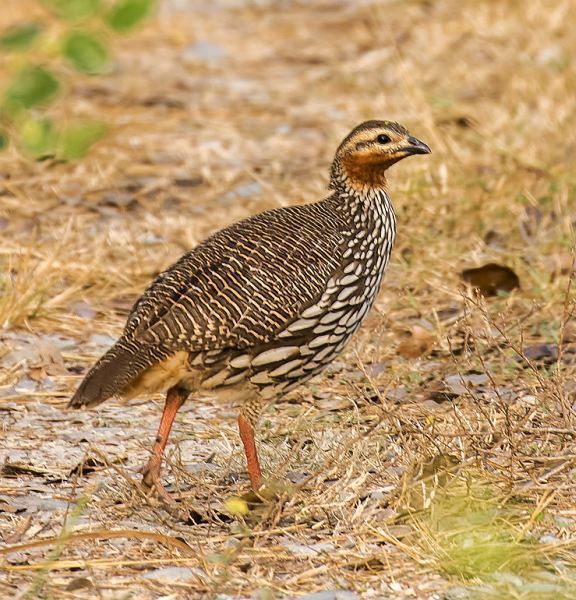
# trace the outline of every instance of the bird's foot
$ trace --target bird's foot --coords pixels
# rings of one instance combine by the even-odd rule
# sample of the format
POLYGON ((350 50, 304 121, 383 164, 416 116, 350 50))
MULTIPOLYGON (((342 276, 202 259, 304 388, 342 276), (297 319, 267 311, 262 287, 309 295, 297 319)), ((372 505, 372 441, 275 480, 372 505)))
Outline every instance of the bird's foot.
POLYGON ((153 456, 145 466, 140 469, 142 476, 142 485, 147 493, 155 496, 168 505, 174 505, 176 502, 163 486, 161 482, 161 477, 160 462, 153 456))
POLYGON ((173 498, 171 494, 167 492, 161 482, 161 475, 160 462, 156 456, 152 456, 148 463, 138 470, 142 475, 142 485, 148 496, 157 498, 160 502, 163 509, 175 519, 189 525, 204 523, 208 521, 207 516, 187 507, 173 498))

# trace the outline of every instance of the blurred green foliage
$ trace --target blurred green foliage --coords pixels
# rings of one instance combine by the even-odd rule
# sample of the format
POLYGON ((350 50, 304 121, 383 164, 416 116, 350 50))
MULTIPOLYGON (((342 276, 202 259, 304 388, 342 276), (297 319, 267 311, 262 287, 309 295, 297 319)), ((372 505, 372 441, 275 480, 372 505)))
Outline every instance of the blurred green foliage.
POLYGON ((10 113, 16 113, 23 109, 29 109, 38 105, 43 105, 49 103, 57 94, 60 88, 60 83, 50 71, 41 66, 25 66, 16 72, 4 95, 10 113))
POLYGON ((573 593, 575 575, 572 563, 565 563, 563 551, 554 550, 541 538, 542 530, 536 525, 550 518, 541 510, 536 513, 497 492, 493 486, 468 470, 465 477, 455 477, 429 495, 429 511, 418 514, 416 518, 420 535, 429 542, 440 570, 461 584, 445 593, 445 600, 547 600, 576 599, 573 593))
POLYGON ((52 155, 55 147, 56 135, 55 129, 52 120, 45 118, 35 119, 31 118, 25 121, 20 125, 19 134, 19 141, 21 149, 27 154, 35 157, 40 158, 52 155))
POLYGON ((7 133, 3 131, 0 131, 0 151, 8 147, 9 141, 7 133))
POLYGON ((107 46, 104 41, 94 34, 82 31, 72 31, 63 43, 62 53, 75 68, 82 73, 91 74, 99 74, 104 72, 108 69, 110 62, 110 54, 107 46))
POLYGON ((0 150, 6 149, 12 142, 23 154, 37 159, 51 157, 61 160, 73 160, 83 157, 94 143, 105 135, 108 126, 94 119, 77 119, 66 124, 56 122, 47 114, 51 106, 66 88, 66 80, 74 75, 67 66, 82 75, 95 76, 108 72, 113 64, 111 46, 113 36, 131 31, 150 16, 157 0, 36 0, 48 11, 43 22, 27 22, 15 25, 0 33, 0 54, 12 55, 9 80, 0 95, 0 150))
POLYGON ((68 21, 77 21, 96 16, 102 11, 102 3, 98 0, 43 0, 42 3, 57 16, 68 21))
POLYGON ((56 150, 56 154, 64 160, 72 160, 80 158, 84 156, 92 145, 104 135, 107 129, 106 125, 99 121, 93 120, 78 120, 69 124, 61 130, 58 140, 58 144, 56 150))
POLYGON ((130 30, 137 26, 143 18, 149 15, 153 7, 153 0, 125 0, 115 4, 106 16, 106 20, 109 26, 114 30, 120 32, 125 32, 130 30))
POLYGON ((39 25, 35 23, 26 23, 11 27, 0 36, 0 48, 5 51, 19 51, 28 49, 34 42, 42 30, 39 25))

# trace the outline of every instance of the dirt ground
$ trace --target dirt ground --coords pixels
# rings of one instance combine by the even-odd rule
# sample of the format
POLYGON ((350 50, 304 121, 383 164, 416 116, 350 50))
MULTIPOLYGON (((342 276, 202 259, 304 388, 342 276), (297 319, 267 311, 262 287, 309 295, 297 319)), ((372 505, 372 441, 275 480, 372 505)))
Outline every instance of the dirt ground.
MULTIPOLYGON (((78 163, 32 162, 10 149, 0 155, 0 582, 1 598, 175 598, 352 600, 358 598, 495 599, 576 599, 576 324, 573 276, 576 211, 576 5, 570 0, 508 0, 218 1, 166 0, 146 27, 115 42, 115 68, 106 76, 69 76, 67 92, 51 110, 54 115, 98 117, 111 125, 112 133, 78 163), (187 514, 169 513, 140 489, 138 469, 147 459, 161 412, 162 397, 140 398, 125 406, 112 400, 92 410, 71 412, 65 407, 82 374, 119 334, 130 306, 157 273, 216 229, 267 208, 319 200, 326 192, 329 163, 336 147, 353 126, 368 118, 394 118, 431 146, 434 154, 403 162, 392 169, 388 182, 398 218, 399 238, 376 307, 345 353, 323 374, 266 411, 259 430, 260 455, 277 494, 266 502, 245 504, 237 499, 249 490, 233 408, 208 396, 188 401, 179 414, 168 451, 165 481, 187 514), (486 295, 465 286, 463 270, 496 265, 467 275, 486 295)), ((9 0, 0 17, 2 27, 29 17, 33 1, 9 0)), ((0 80, 5 81, 12 64, 0 62, 0 80)))

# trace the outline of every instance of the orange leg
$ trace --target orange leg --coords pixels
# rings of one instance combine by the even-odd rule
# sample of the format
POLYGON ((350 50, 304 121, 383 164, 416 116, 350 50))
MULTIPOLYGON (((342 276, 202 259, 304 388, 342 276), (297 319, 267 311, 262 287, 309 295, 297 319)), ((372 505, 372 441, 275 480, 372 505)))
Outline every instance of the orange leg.
POLYGON ((262 477, 254 435, 254 427, 248 418, 241 413, 238 418, 238 423, 240 435, 243 444, 247 462, 247 468, 251 482, 252 489, 257 492, 262 486, 262 477))
POLYGON ((162 458, 175 417, 177 412, 184 402, 187 396, 185 391, 175 386, 168 390, 164 408, 156 439, 152 449, 152 455, 143 471, 143 482, 144 486, 157 492, 162 499, 167 502, 174 502, 162 485, 160 479, 162 458))

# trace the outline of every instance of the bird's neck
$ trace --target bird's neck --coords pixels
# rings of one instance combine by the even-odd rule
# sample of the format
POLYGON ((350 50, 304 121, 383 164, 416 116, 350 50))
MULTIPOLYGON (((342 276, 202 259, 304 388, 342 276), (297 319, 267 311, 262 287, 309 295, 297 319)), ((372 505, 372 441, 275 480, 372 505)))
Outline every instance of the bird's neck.
POLYGON ((332 177, 331 184, 334 194, 326 201, 332 203, 332 208, 344 225, 341 230, 342 238, 342 260, 344 265, 351 262, 364 265, 362 269, 369 291, 366 297, 366 307, 371 306, 379 289, 383 275, 389 261, 396 235, 396 219, 391 202, 385 189, 378 187, 368 187, 361 192, 354 186, 349 186, 345 180, 332 177))
POLYGON ((330 188, 336 191, 345 191, 355 193, 361 196, 366 195, 371 191, 380 190, 385 192, 387 187, 386 170, 382 165, 349 161, 344 158, 336 158, 332 164, 330 176, 330 188))
POLYGON ((330 187, 334 192, 333 199, 336 210, 344 215, 345 219, 360 227, 389 226, 395 230, 396 221, 394 211, 390 199, 384 186, 380 185, 375 186, 365 185, 361 187, 351 180, 339 162, 335 161, 332 167, 330 187))

